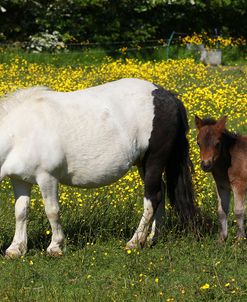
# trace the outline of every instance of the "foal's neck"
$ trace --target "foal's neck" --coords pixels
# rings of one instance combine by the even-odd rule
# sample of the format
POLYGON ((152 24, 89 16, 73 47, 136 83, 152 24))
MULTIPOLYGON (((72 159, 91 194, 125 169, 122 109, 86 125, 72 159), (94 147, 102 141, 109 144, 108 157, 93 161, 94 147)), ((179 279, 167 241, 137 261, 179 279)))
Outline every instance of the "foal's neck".
POLYGON ((221 148, 219 157, 216 162, 212 171, 213 174, 215 178, 218 177, 222 178, 220 177, 228 178, 227 172, 229 168, 231 165, 231 155, 230 151, 232 148, 236 143, 239 137, 239 135, 232 133, 227 130, 226 130, 222 133, 221 140, 221 148))

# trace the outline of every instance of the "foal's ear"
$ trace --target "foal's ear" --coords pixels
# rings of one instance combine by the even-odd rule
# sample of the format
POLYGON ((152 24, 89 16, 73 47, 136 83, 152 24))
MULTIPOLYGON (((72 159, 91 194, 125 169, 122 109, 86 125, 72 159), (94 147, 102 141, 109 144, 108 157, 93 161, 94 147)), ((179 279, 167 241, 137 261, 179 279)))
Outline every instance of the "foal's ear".
POLYGON ((227 119, 227 116, 224 116, 218 120, 216 124, 216 127, 218 131, 222 132, 225 128, 226 123, 227 119))
POLYGON ((197 129, 198 129, 199 131, 202 126, 202 119, 200 119, 196 114, 195 117, 195 124, 197 129))

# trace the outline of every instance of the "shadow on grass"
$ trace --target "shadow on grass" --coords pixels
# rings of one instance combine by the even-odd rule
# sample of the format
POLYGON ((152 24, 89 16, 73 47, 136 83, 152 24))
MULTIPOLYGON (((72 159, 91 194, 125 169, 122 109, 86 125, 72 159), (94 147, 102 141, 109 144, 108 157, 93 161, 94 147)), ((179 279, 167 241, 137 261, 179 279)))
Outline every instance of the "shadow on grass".
MULTIPOLYGON (((96 215, 92 218, 91 216, 88 222, 85 216, 75 218, 75 215, 69 219, 69 213, 66 213, 62 223, 64 232, 66 237, 66 245, 74 249, 83 248, 88 243, 95 243, 96 241, 105 242, 114 239, 121 240, 123 244, 129 240, 133 235, 139 221, 136 216, 130 217, 130 215, 126 216, 121 228, 119 226, 119 221, 114 220, 114 217, 109 217, 102 221, 96 215)), ((214 236, 218 231, 218 223, 212 219, 213 218, 206 213, 199 213, 193 221, 186 223, 182 223, 177 215, 170 209, 166 214, 165 220, 159 237, 162 241, 166 242, 166 237, 174 236, 175 239, 184 236, 192 235, 195 240, 199 241, 208 236, 214 236)), ((28 226, 28 250, 37 249, 41 251, 45 251, 49 244, 51 239, 51 232, 46 232, 50 227, 45 215, 34 215, 30 220, 28 226)), ((9 230, 3 230, 1 244, 1 253, 2 255, 11 243, 13 232, 9 230)))
MULTIPOLYGON (((138 225, 142 215, 142 198, 140 197, 134 201, 132 200, 126 201, 125 207, 120 206, 116 207, 112 206, 110 200, 103 198, 100 202, 92 201, 79 208, 76 202, 70 207, 61 205, 61 222, 66 239, 66 245, 78 248, 83 248, 88 242, 92 243, 98 241, 107 242, 113 239, 120 240, 124 243, 131 239, 138 225)), ((218 222, 216 217, 207 208, 201 208, 194 220, 187 223, 182 223, 180 219, 173 209, 166 210, 160 239, 164 240, 171 233, 176 237, 184 236, 192 234, 195 240, 200 240, 207 236, 214 236, 218 231, 218 222)), ((33 249, 43 250, 45 251, 49 244, 51 239, 51 229, 43 208, 37 204, 35 208, 30 209, 28 217, 28 250, 33 249)), ((10 244, 14 235, 15 226, 14 209, 13 205, 9 203, 3 203, 0 218, 0 251, 3 254, 10 244)), ((1 197, 6 200, 6 195, 1 197)))

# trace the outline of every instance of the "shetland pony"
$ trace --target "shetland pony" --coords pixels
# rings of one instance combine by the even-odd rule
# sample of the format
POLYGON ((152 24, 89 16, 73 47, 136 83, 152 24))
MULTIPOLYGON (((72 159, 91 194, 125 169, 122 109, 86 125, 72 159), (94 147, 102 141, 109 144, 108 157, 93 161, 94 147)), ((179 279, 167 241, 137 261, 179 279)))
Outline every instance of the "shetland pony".
POLYGON ((162 175, 164 171, 167 179, 167 192, 171 202, 184 219, 191 217, 194 212, 193 196, 190 171, 189 147, 186 135, 188 128, 186 112, 182 103, 172 94, 164 89, 144 80, 134 79, 122 79, 95 87, 73 92, 56 92, 43 87, 37 87, 21 90, 4 97, 0 104, 0 177, 9 176, 12 182, 16 202, 15 206, 16 228, 13 240, 6 252, 7 257, 17 257, 24 254, 27 249, 26 219, 32 184, 38 184, 44 201, 45 209, 52 231, 52 240, 46 251, 52 255, 61 255, 61 247, 64 240, 64 236, 59 219, 58 190, 58 183, 85 188, 93 188, 108 185, 122 177, 132 166, 137 165, 144 182, 144 211, 138 227, 132 238, 127 244, 127 248, 135 248, 144 246, 153 221, 151 233, 154 239, 157 233, 163 210, 162 175))
POLYGON ((227 237, 227 216, 229 209, 230 193, 233 192, 234 198, 234 210, 238 226, 237 237, 238 240, 245 238, 244 220, 245 204, 245 200, 247 189, 247 136, 242 136, 228 131, 225 127, 226 121, 226 117, 223 117, 217 121, 213 119, 203 119, 203 120, 196 116, 195 119, 195 123, 198 130, 197 141, 200 149, 201 167, 205 172, 211 172, 216 183, 218 199, 218 214, 221 227, 220 230, 220 241, 224 242, 227 237))

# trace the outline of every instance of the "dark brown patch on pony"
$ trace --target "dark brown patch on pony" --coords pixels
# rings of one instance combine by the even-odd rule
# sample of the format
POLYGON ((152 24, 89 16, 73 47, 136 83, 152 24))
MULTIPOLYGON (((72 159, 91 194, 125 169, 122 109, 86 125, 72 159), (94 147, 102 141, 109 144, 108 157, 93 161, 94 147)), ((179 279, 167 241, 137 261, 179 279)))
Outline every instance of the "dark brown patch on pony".
POLYGON ((153 97, 154 111, 153 127, 149 143, 149 147, 142 162, 142 165, 144 173, 145 197, 151 200, 155 210, 161 199, 162 192, 161 188, 163 171, 165 170, 167 186, 167 192, 170 202, 177 210, 184 221, 195 215, 194 196, 191 177, 191 162, 189 156, 189 144, 186 135, 189 129, 188 124, 186 111, 181 101, 174 96, 171 92, 167 91, 163 88, 158 86, 152 93, 153 97))

